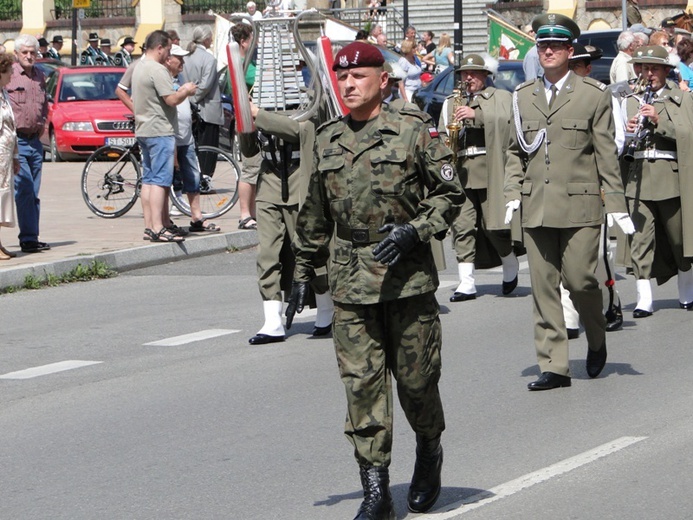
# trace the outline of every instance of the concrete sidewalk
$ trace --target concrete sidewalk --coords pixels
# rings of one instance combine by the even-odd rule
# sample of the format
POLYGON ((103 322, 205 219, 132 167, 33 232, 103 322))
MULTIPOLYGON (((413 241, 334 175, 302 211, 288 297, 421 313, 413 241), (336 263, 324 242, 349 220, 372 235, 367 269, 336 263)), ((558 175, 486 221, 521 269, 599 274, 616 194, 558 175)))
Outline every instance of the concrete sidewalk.
MULTIPOLYGON (((144 221, 139 201, 126 215, 115 219, 103 219, 90 212, 83 200, 80 189, 81 175, 84 162, 51 163, 46 161, 43 170, 40 195, 41 201, 40 240, 51 244, 51 250, 39 253, 27 254, 21 252, 18 241, 18 228, 0 227, 0 240, 7 249, 19 253, 16 258, 0 262, 0 289, 22 285, 26 276, 30 274, 42 278, 47 274, 60 275, 70 271, 78 264, 87 265, 96 260, 106 263, 114 270, 120 271, 233 249, 241 249, 255 246, 257 242, 256 231, 238 231, 239 209, 238 203, 226 215, 212 220, 223 229, 221 233, 210 235, 190 234, 182 244, 154 243, 143 240, 144 221)), ((182 216, 173 218, 180 227, 189 226, 189 217, 182 216)))

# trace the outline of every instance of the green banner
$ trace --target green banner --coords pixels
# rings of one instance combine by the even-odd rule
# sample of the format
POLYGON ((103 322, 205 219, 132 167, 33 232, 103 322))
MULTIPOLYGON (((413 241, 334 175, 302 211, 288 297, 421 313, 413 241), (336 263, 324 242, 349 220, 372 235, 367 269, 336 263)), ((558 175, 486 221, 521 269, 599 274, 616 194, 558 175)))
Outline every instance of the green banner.
POLYGON ((489 23, 489 30, 488 51, 490 55, 498 59, 523 59, 526 53, 531 47, 535 45, 535 41, 528 35, 514 27, 494 11, 490 10, 487 12, 489 23))

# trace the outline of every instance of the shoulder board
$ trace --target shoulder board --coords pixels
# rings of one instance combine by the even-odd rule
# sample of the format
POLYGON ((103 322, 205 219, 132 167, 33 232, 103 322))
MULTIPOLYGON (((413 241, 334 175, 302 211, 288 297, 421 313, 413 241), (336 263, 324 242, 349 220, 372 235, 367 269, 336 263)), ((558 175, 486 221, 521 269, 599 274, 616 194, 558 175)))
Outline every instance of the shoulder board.
POLYGON ((607 86, 603 83, 599 81, 589 77, 583 77, 583 83, 585 83, 597 88, 602 91, 606 90, 607 86))
POLYGON ((318 127, 317 132, 319 132, 328 127, 338 122, 342 121, 343 117, 344 116, 339 116, 337 117, 332 119, 322 124, 318 127))
POLYGON ((528 80, 518 85, 515 90, 519 90, 527 87, 534 84, 535 80, 528 80))
POLYGON ((401 113, 413 116, 425 122, 432 120, 432 117, 427 113, 420 110, 417 106, 410 103, 406 103, 399 111, 401 113))

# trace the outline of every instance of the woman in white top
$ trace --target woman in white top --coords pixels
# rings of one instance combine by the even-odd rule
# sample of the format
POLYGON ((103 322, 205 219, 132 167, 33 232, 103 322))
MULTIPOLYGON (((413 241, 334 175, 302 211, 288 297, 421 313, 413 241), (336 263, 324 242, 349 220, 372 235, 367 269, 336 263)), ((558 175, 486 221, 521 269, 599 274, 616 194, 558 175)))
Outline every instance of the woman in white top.
POLYGON ((421 78, 422 68, 415 55, 415 42, 410 40, 404 40, 401 44, 401 51, 402 56, 399 60, 399 64, 406 74, 404 81, 404 85, 407 101, 411 103, 413 94, 421 87, 421 78))

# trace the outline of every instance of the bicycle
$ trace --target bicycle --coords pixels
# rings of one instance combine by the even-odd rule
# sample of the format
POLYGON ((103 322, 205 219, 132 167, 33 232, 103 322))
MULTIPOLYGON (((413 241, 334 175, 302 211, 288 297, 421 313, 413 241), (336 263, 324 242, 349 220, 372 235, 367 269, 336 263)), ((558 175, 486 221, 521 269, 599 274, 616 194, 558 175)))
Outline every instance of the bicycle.
MULTIPOLYGON (((92 212, 101 218, 117 218, 127 213, 135 204, 140 194, 141 178, 140 149, 135 138, 117 138, 125 141, 106 138, 107 144, 93 152, 87 160, 82 173, 81 188, 84 201, 92 212)), ((241 168, 230 152, 211 146, 196 146, 196 153, 217 153, 217 162, 215 172, 212 178, 206 175, 202 176, 201 183, 200 202, 203 218, 215 218, 228 212, 238 201, 238 184, 241 168)), ((191 216, 190 208, 186 196, 179 197, 171 190, 171 202, 184 214, 191 216)))

